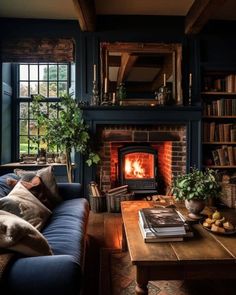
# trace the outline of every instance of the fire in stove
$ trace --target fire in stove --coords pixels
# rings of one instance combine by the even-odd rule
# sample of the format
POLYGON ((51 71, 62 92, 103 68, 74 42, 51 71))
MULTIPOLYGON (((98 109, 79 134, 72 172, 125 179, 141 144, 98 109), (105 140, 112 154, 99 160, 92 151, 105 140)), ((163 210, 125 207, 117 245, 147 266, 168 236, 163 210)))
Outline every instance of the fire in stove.
POLYGON ((119 174, 119 181, 118 181, 121 185, 128 184, 130 191, 141 193, 155 193, 157 188, 157 181, 156 183, 157 175, 157 150, 150 146, 144 145, 139 146, 125 146, 119 149, 119 164, 118 168, 119 174))
POLYGON ((153 167, 154 156, 151 154, 139 152, 137 153, 133 153, 127 154, 125 157, 124 164, 125 176, 124 174, 125 179, 146 178, 153 178, 154 176, 154 171, 153 167))

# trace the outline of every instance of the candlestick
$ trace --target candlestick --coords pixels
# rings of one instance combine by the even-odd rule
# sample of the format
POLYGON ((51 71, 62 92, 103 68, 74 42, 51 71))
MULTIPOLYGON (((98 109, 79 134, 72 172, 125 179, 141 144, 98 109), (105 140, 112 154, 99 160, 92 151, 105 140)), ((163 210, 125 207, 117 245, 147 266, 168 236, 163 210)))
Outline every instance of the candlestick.
POLYGON ((116 101, 116 93, 114 91, 112 94, 112 104, 115 105, 116 101))
POLYGON ((93 65, 94 74, 93 72, 94 76, 93 74, 93 80, 96 81, 96 64, 93 65))
POLYGON ((189 76, 189 85, 191 88, 192 84, 192 73, 190 73, 189 76))
POLYGON ((104 89, 104 93, 107 93, 107 77, 105 77, 104 89))
POLYGON ((166 86, 166 74, 164 73, 163 77, 164 75, 164 86, 166 86))

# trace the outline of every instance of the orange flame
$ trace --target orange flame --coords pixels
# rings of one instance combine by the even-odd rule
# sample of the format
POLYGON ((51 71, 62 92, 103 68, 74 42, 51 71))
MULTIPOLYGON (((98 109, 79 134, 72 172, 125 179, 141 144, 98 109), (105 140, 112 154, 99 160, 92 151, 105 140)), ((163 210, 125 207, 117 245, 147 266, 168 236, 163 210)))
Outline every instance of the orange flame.
POLYGON ((131 178, 129 177, 136 178, 144 178, 145 176, 145 170, 142 166, 142 164, 140 160, 138 159, 132 160, 126 159, 125 162, 125 171, 126 177, 131 178))

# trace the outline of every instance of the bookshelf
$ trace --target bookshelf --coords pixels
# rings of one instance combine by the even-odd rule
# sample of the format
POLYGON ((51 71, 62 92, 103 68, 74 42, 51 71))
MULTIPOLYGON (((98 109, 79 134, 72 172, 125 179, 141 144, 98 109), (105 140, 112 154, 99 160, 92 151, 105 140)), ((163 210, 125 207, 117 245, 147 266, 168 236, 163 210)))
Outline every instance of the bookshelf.
POLYGON ((203 74, 201 96, 203 109, 202 124, 202 132, 203 166, 208 168, 224 170, 226 174, 231 173, 236 167, 236 72, 228 71, 209 71, 205 70, 203 74))

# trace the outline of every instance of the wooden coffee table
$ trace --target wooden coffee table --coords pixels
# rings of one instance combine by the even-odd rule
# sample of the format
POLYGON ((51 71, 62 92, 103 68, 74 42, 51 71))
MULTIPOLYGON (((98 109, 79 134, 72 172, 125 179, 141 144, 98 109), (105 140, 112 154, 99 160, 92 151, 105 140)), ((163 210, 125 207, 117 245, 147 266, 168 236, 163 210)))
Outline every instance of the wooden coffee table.
MULTIPOLYGON (((121 203, 121 209, 124 228, 124 237, 126 240, 132 264, 136 266, 136 288, 135 290, 137 295, 143 295, 148 294, 147 283, 151 280, 163 280, 206 279, 236 279, 236 235, 226 236, 216 235, 207 231, 199 224, 193 224, 194 237, 181 242, 151 243, 144 243, 143 239, 140 232, 138 224, 138 209, 152 206, 152 202, 144 201, 126 201, 121 203)), ((236 211, 234 211, 235 215, 236 218, 236 211)))

